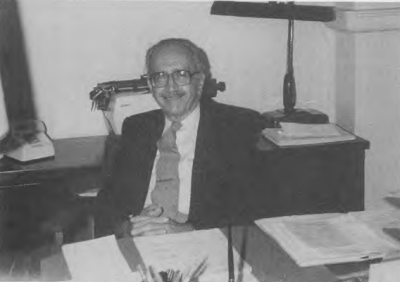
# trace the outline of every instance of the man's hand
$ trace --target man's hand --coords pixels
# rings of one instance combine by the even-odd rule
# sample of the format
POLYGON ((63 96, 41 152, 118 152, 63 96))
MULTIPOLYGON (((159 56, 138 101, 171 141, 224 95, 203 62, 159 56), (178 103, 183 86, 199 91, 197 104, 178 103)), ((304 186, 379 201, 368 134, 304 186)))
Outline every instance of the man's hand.
POLYGON ((147 236, 152 235, 171 234, 175 233, 186 232, 194 230, 193 225, 186 223, 179 223, 173 220, 166 217, 159 217, 157 218, 150 218, 147 220, 142 220, 142 218, 132 218, 131 222, 133 227, 131 233, 132 236, 147 236))
POLYGON ((145 217, 159 217, 161 216, 163 212, 163 208, 157 205, 152 204, 144 208, 140 214, 140 216, 145 217))
POLYGON ((130 221, 132 225, 131 234, 133 236, 139 236, 158 235, 170 233, 174 233, 185 232, 189 231, 194 230, 193 226, 187 223, 183 224, 177 222, 166 217, 162 217, 162 208, 154 205, 151 205, 143 210, 139 216, 131 217, 130 221))

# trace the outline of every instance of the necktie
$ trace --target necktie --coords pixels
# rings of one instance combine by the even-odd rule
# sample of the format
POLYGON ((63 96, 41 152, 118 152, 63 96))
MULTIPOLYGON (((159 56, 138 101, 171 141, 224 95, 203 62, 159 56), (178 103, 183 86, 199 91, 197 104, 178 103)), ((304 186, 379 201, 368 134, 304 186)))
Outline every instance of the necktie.
POLYGON ((156 167, 156 185, 151 195, 152 203, 161 206, 163 209, 163 215, 182 223, 187 220, 188 217, 178 212, 179 192, 179 172, 178 168, 180 156, 176 143, 176 132, 181 128, 182 124, 179 122, 172 122, 171 126, 166 130, 157 144, 160 155, 156 167))

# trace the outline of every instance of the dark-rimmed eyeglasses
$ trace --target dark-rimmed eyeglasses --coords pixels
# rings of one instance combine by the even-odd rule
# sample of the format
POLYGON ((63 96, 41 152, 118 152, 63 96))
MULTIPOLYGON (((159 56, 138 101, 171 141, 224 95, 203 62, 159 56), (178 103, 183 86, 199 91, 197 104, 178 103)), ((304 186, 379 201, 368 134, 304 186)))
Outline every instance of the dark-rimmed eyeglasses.
POLYGON ((169 74, 166 72, 159 72, 153 73, 149 75, 149 79, 152 86, 156 88, 161 88, 166 86, 170 78, 171 76, 173 80, 178 86, 182 86, 189 85, 193 76, 199 73, 200 72, 195 72, 193 73, 189 71, 185 70, 177 70, 169 74))

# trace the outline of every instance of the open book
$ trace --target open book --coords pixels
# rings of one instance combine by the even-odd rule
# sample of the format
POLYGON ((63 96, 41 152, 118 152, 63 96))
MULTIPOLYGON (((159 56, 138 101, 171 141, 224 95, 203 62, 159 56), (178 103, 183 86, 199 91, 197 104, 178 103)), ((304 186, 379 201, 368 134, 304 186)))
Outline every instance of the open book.
POLYGON ((333 142, 354 140, 355 136, 336 125, 332 123, 326 124, 308 124, 288 123, 280 122, 281 128, 266 128, 262 131, 262 135, 277 145, 282 147, 314 144, 329 143, 333 142))
POLYGON ((379 235, 366 225, 351 214, 331 213, 326 214, 304 215, 288 216, 256 220, 255 223, 265 232, 274 238, 278 243, 296 262, 300 266, 308 266, 330 264, 360 261, 391 256, 400 254, 400 244, 379 235))

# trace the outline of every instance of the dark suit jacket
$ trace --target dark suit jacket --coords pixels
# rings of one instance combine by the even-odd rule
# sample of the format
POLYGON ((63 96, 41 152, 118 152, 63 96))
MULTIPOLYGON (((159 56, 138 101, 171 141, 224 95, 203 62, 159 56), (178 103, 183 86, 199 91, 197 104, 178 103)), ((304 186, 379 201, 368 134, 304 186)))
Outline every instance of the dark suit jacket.
MULTIPOLYGON (((257 192, 254 173, 255 146, 258 134, 262 128, 262 120, 260 114, 252 110, 221 104, 211 100, 201 102, 200 117, 192 174, 192 189, 190 202, 189 221, 197 229, 219 227, 229 222, 240 223, 254 219, 257 199, 257 192)), ((145 202, 157 149, 156 143, 162 135, 165 121, 163 114, 160 109, 128 117, 123 124, 121 142, 121 148, 117 156, 105 188, 99 192, 96 222, 96 235, 100 236, 112 233, 121 222, 126 221, 128 215, 137 215, 142 211, 145 202)))

